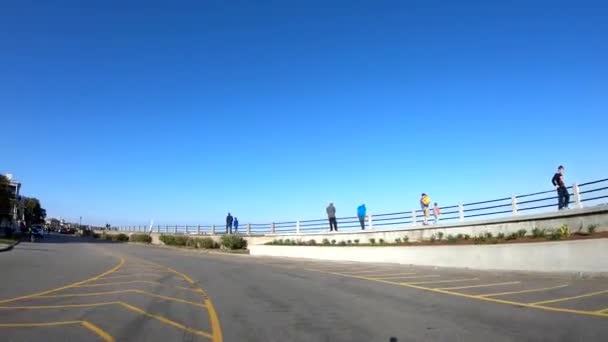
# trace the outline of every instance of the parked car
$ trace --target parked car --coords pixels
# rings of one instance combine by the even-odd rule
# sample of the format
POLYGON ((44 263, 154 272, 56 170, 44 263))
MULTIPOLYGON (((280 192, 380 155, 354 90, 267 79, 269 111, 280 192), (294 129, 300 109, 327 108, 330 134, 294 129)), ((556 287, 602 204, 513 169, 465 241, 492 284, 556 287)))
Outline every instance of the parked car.
POLYGON ((37 238, 43 238, 44 236, 44 226, 40 225, 34 225, 32 228, 32 234, 37 238))
POLYGON ((74 234, 76 233, 76 229, 71 227, 61 227, 59 231, 60 234, 74 234))

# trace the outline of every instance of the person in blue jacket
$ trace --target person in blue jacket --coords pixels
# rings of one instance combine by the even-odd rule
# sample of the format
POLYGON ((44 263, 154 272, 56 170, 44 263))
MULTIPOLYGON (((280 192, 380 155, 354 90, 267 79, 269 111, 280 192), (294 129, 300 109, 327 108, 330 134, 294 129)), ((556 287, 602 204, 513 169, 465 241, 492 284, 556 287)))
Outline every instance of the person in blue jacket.
POLYGON ((365 226, 366 210, 365 204, 361 204, 357 209, 357 214, 361 225, 361 229, 364 230, 365 230, 365 226))
POLYGON ((238 227, 239 223, 237 217, 234 217, 233 225, 234 227, 234 233, 237 234, 238 232, 238 227))

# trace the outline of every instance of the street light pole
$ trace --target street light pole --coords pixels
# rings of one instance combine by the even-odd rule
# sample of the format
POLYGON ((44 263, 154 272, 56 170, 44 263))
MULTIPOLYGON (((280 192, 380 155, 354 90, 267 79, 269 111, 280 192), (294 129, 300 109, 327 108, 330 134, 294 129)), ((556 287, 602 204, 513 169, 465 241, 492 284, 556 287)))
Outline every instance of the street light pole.
POLYGON ((80 216, 79 221, 79 229, 82 230, 82 216, 80 216))

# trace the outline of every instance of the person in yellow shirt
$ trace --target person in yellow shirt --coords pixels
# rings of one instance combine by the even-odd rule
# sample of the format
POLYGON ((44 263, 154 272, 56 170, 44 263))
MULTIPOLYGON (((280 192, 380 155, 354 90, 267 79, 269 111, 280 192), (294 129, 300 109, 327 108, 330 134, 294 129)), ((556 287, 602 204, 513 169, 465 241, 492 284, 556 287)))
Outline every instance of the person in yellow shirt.
POLYGON ((428 225, 429 211, 429 206, 431 201, 427 194, 423 193, 422 193, 420 202, 422 211, 423 211, 423 225, 428 225))

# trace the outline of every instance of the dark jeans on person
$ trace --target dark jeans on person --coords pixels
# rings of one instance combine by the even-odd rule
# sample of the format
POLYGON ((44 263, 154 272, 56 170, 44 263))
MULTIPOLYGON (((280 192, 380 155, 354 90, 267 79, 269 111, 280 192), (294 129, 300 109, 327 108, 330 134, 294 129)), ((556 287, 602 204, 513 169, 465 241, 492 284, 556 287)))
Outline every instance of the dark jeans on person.
POLYGON ((232 225, 231 223, 227 223, 226 226, 226 233, 232 234, 232 225))
POLYGON ((330 227, 330 231, 334 230, 337 231, 338 231, 337 225, 337 221, 335 217, 330 217, 329 220, 330 227))
POLYGON ((361 225, 361 229, 364 230, 365 230, 365 216, 359 216, 359 220, 361 225))
POLYGON ((568 191, 567 188, 563 187, 564 188, 561 187, 557 189, 558 197, 558 210, 560 210, 569 207, 570 195, 568 191))

